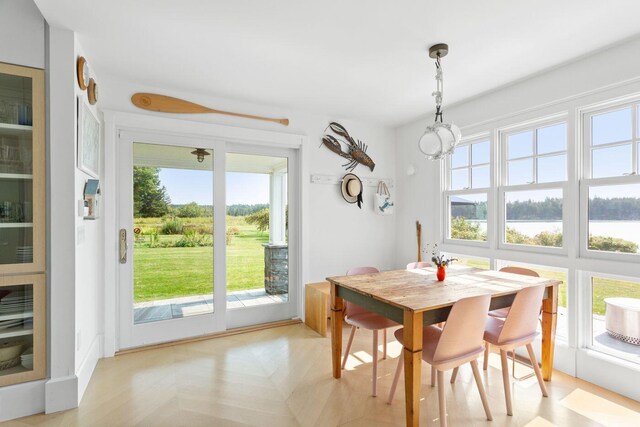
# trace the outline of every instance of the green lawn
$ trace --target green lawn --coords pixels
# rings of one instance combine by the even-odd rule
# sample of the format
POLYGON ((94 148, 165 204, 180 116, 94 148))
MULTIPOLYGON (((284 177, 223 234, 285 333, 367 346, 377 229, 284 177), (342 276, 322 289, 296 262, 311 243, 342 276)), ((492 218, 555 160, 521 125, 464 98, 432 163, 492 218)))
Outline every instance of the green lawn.
MULTIPOLYGON (((147 248, 148 236, 144 236, 134 247, 134 303, 187 296, 212 294, 213 270, 213 247, 167 247, 147 248)), ((233 291, 260 288, 264 287, 264 249, 262 244, 268 242, 268 232, 261 233, 253 226, 245 224, 244 217, 227 217, 227 227, 237 227, 239 234, 233 237, 227 246, 227 290, 233 291)), ((162 220, 146 218, 140 220, 136 219, 135 226, 148 230, 160 227, 162 220)), ((181 235, 158 235, 159 242, 180 240, 181 235)), ((208 219, 187 219, 184 223, 193 224, 205 224, 208 219)))
MULTIPOLYGON (((606 310, 604 299, 611 297, 619 297, 640 298, 640 283, 609 279, 599 278, 594 278, 592 288, 593 314, 604 315, 606 310)), ((560 280, 563 281, 559 288, 559 306, 567 308, 567 280, 566 273, 562 272, 537 269, 533 268, 541 277, 560 280)), ((482 269, 489 269, 489 264, 487 260, 467 258, 459 258, 459 263, 482 269)))

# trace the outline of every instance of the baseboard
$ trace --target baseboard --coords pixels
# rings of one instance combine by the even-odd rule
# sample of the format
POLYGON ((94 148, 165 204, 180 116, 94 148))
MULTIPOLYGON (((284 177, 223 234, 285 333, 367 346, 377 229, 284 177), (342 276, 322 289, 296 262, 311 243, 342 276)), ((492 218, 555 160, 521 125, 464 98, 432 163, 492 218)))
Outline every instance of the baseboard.
POLYGON ((62 411, 75 408, 78 406, 78 377, 74 375, 72 376, 62 377, 48 380, 45 385, 45 412, 50 413, 62 411))
POLYGON ((294 325, 302 323, 301 319, 297 318, 296 319, 286 320, 267 323, 244 327, 230 329, 226 331, 202 335, 194 337, 171 341, 163 343, 147 345, 148 346, 134 347, 121 350, 115 353, 116 356, 167 347, 188 343, 242 334, 252 332, 279 327, 294 325))
POLYGON ((45 380, 41 380, 4 387, 0 388, 0 422, 44 412, 45 408, 45 380))
POLYGON ((78 400, 77 404, 79 405, 85 392, 95 368, 99 360, 102 356, 102 347, 103 335, 96 335, 85 358, 80 365, 80 366, 76 373, 78 382, 78 400))

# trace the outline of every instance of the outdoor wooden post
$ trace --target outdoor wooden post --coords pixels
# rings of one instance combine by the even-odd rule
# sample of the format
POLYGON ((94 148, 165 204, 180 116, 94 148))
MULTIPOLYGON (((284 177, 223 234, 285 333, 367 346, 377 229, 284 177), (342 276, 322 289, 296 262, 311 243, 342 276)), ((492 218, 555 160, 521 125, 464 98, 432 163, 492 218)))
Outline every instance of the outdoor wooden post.
POLYGON ((550 381, 552 376, 556 330, 557 318, 558 296, 558 284, 546 288, 546 296, 543 300, 542 321, 542 373, 544 381, 550 381))
POLYGON ((337 287, 333 282, 331 285, 331 329, 332 333, 331 337, 332 355, 333 377, 337 379, 341 377, 341 364, 342 342, 343 317, 344 305, 343 299, 337 296, 337 287))
POLYGON ((419 426, 420 410, 421 367, 423 336, 423 313, 405 310, 403 319, 404 333, 404 366, 405 386, 406 408, 406 426, 419 426))

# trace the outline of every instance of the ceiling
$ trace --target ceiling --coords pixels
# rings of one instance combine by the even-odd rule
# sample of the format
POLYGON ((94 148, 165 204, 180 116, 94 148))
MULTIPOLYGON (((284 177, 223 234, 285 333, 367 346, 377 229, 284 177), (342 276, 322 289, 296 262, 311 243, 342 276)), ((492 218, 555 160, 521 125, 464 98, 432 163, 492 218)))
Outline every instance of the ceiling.
POLYGON ((427 46, 441 42, 449 43, 451 52, 443 61, 445 76, 445 106, 526 77, 640 33, 640 3, 636 0, 562 0, 511 1, 427 0, 381 1, 367 0, 263 0, 259 1, 241 0, 109 0, 35 0, 50 25, 73 29, 98 75, 111 75, 167 89, 167 94, 183 91, 326 114, 339 118, 354 118, 395 126, 424 115, 433 109, 434 65, 427 57, 427 46))

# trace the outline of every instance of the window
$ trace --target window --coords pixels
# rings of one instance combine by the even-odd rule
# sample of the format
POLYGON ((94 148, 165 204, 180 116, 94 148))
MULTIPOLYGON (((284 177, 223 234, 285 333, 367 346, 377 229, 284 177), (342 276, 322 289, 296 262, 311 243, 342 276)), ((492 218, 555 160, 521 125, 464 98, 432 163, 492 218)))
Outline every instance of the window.
POLYGON ((637 334, 631 331, 637 331, 637 317, 633 317, 637 312, 640 299, 640 283, 636 280, 626 280, 618 278, 597 275, 590 277, 591 285, 591 323, 591 346, 595 349, 618 356, 636 363, 640 363, 640 349, 637 334))
POLYGON ((640 177, 637 176, 640 158, 640 131, 639 127, 640 113, 640 106, 637 102, 601 109, 585 114, 584 118, 585 168, 581 185, 582 209, 586 210, 586 232, 582 233, 582 250, 586 249, 592 256, 611 257, 606 253, 625 254, 638 254, 640 245, 640 177))
POLYGON ((510 244, 552 248, 563 248, 563 198, 567 177, 567 126, 565 122, 552 122, 501 133, 503 166, 500 180, 504 185, 499 189, 502 203, 502 234, 501 244, 510 244))
POLYGON ((485 270, 490 270, 490 259, 481 257, 476 257, 465 255, 461 255, 452 253, 448 253, 448 257, 456 259, 455 263, 467 266, 485 270))
POLYGON ((487 241, 487 193, 481 193, 479 194, 469 194, 453 195, 448 197, 449 215, 450 220, 449 227, 449 238, 454 239, 482 241, 487 241))
POLYGON ((505 243, 541 246, 562 247, 563 214, 562 209, 562 189, 537 190, 505 192, 505 243))
POLYGON ((455 149, 451 157, 450 170, 450 190, 464 190, 482 188, 488 188, 490 185, 490 140, 483 140, 459 146, 455 149))
POLYGON ((637 106, 628 106, 622 109, 618 108, 611 111, 592 113, 586 121, 589 127, 586 138, 589 143, 587 149, 591 166, 590 177, 595 178, 622 176, 638 173, 638 135, 633 136, 633 128, 637 127, 638 113, 634 114, 634 110, 637 110, 637 106))
POLYGON ((506 154, 506 185, 520 185, 566 181, 567 177, 567 161, 566 152, 567 148, 566 137, 566 123, 558 123, 550 125, 506 134, 505 148, 506 154))
POLYGON ((448 179, 446 195, 448 226, 447 238, 461 240, 487 242, 487 215, 488 189, 491 184, 491 144, 489 139, 480 138, 459 146, 453 152, 448 163, 448 179))

